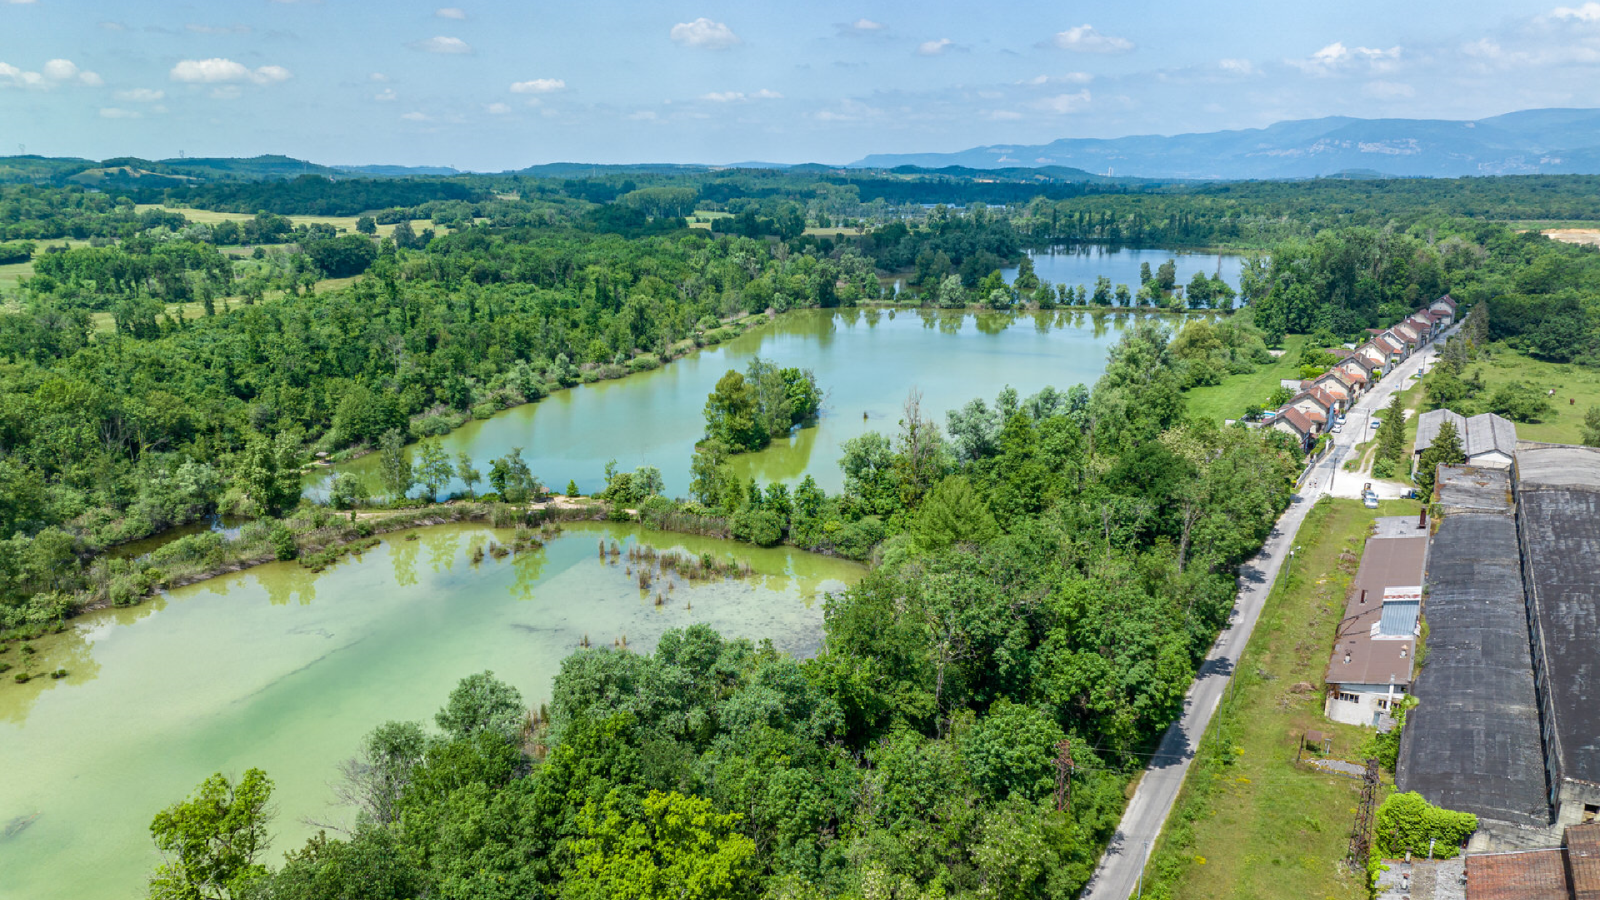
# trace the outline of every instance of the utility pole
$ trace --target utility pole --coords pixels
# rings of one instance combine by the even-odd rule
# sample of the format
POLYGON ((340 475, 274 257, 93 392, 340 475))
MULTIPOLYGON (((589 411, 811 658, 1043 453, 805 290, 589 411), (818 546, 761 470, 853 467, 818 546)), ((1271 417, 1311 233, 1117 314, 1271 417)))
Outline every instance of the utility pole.
POLYGON ((1148 865, 1150 854, 1151 842, 1148 838, 1145 842, 1145 850, 1144 859, 1140 869, 1137 891, 1137 900, 1142 900, 1142 887, 1144 871, 1148 865))

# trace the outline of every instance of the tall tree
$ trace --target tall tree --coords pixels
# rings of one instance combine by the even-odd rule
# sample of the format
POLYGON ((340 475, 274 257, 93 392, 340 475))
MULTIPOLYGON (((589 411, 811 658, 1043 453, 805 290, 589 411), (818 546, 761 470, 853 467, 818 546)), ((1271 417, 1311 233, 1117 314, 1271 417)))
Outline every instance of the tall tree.
POLYGON ((220 773, 205 779, 194 795, 156 814, 149 829, 163 860, 149 881, 152 900, 231 900, 242 895, 251 883, 268 873, 259 860, 268 848, 271 813, 268 804, 274 784, 261 769, 251 768, 236 784, 220 773))

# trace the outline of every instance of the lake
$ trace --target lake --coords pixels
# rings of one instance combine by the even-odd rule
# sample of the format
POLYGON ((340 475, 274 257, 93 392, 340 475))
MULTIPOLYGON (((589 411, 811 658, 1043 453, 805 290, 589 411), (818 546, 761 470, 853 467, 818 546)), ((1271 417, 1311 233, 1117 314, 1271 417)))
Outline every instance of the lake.
MULTIPOLYGON (((1147 263, 1153 274, 1165 261, 1174 260, 1177 284, 1186 285, 1197 271, 1210 277, 1217 274, 1237 291, 1244 258, 1238 255, 1141 248, 1131 248, 1094 244, 1070 244, 1029 251, 1038 277, 1053 284, 1082 285, 1092 294, 1097 276, 1105 275, 1114 285, 1125 284, 1136 294, 1140 285, 1140 266, 1147 263)), ((1018 267, 1008 267, 1001 270, 1008 283, 1014 281, 1018 267)))
MULTIPOLYGON (((349 812, 328 805, 339 762, 353 755, 362 736, 386 720, 431 720, 459 678, 488 668, 518 688, 531 706, 547 699, 560 662, 587 635, 597 647, 624 638, 632 649, 648 653, 666 629, 704 622, 731 636, 772 639, 779 649, 807 656, 819 645, 825 593, 844 590, 865 572, 858 564, 800 552, 583 522, 537 551, 472 564, 472 550, 510 535, 477 525, 438 526, 390 536, 379 546, 316 575, 294 563, 275 563, 180 589, 138 607, 87 615, 64 634, 36 641, 35 672, 67 668, 68 677, 0 685, 0 897, 36 900, 122 900, 144 896, 145 877, 157 860, 147 829, 155 812, 184 797, 213 771, 237 777, 250 767, 262 767, 277 784, 270 865, 316 831, 302 820, 348 822, 349 812), (618 566, 597 559, 600 539, 629 545, 642 539, 650 545, 748 560, 757 574, 748 580, 678 585, 661 608, 618 566)), ((3 659, 20 667, 21 651, 13 646, 3 659)))
MULTIPOLYGON (((1092 384, 1103 371, 1107 350, 1131 322, 1160 314, 1145 312, 1098 314, 1075 312, 973 313, 873 308, 791 311, 729 342, 702 350, 652 371, 557 392, 545 399, 466 424, 440 440, 451 457, 464 450, 487 473, 488 462, 520 446, 534 474, 548 487, 559 492, 572 479, 586 495, 604 488, 604 464, 614 458, 625 472, 645 463, 661 468, 668 495, 687 497, 692 450, 704 433, 703 405, 718 379, 730 368, 742 369, 757 355, 782 365, 813 369, 826 396, 821 421, 760 452, 733 457, 740 476, 794 483, 809 473, 830 493, 842 489, 841 443, 873 429, 893 436, 910 390, 921 390, 924 408, 943 428, 946 412, 980 396, 989 402, 1008 384, 1026 396, 1049 384, 1063 389, 1078 383, 1092 384)), ((376 489, 376 453, 335 468, 357 472, 376 489)), ((320 496, 327 473, 312 480, 312 492, 320 496)), ((458 481, 443 492, 463 489, 458 481)))

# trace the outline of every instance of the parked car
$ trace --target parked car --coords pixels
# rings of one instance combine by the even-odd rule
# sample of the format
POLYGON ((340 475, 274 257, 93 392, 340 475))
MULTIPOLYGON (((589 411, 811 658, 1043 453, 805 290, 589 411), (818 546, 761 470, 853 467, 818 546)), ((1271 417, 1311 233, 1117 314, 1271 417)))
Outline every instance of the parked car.
POLYGON ((1371 509, 1375 509, 1379 506, 1377 495, 1369 494, 1363 498, 1364 507, 1371 509))
POLYGON ((1382 420, 1378 418, 1373 418, 1370 422, 1370 427, 1376 429, 1382 424, 1382 420))

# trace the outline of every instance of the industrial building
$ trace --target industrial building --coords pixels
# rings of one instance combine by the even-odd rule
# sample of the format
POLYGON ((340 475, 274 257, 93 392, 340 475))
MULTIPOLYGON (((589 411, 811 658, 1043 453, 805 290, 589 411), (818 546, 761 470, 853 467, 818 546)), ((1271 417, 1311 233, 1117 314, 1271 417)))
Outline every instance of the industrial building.
POLYGON ((1600 821, 1600 449, 1523 444, 1508 471, 1482 467, 1440 467, 1435 506, 1442 516, 1429 545, 1426 581, 1427 659, 1412 689, 1419 704, 1408 714, 1396 776, 1400 790, 1415 790, 1435 804, 1479 815, 1480 827, 1473 849, 1502 850, 1559 846, 1567 827, 1600 821))
POLYGON ((1464 417, 1448 409, 1426 411, 1419 416, 1413 454, 1413 471, 1422 453, 1429 448, 1437 437, 1443 421, 1451 421, 1458 435, 1467 464, 1477 466, 1510 467, 1517 445, 1517 436, 1514 423, 1493 413, 1485 413, 1469 417, 1464 417))

